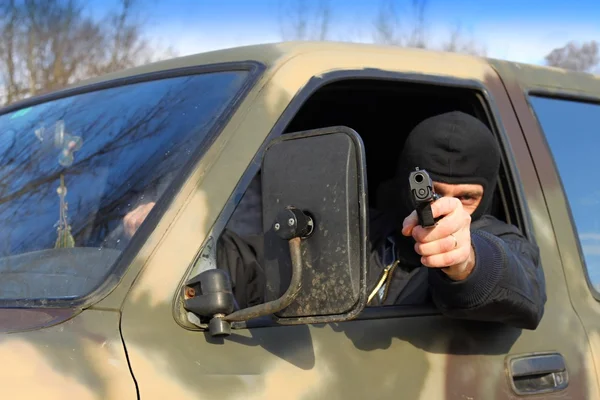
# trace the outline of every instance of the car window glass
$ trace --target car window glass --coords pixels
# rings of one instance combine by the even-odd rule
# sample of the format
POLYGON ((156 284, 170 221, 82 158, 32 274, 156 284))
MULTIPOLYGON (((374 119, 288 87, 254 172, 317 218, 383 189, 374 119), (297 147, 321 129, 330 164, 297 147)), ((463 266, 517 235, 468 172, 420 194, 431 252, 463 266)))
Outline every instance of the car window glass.
POLYGON ((568 201, 581 245, 589 278, 595 289, 600 292, 600 188, 597 184, 598 180, 598 168, 600 141, 597 122, 600 121, 600 105, 568 100, 531 96, 530 101, 545 135, 559 172, 568 201))
POLYGON ((124 220, 132 220, 134 227, 141 223, 184 165, 198 149, 215 123, 240 90, 248 74, 245 70, 207 73, 137 83, 65 97, 0 115, 0 299, 47 298, 70 298, 84 296, 111 273, 111 268, 136 231, 124 224, 124 220))

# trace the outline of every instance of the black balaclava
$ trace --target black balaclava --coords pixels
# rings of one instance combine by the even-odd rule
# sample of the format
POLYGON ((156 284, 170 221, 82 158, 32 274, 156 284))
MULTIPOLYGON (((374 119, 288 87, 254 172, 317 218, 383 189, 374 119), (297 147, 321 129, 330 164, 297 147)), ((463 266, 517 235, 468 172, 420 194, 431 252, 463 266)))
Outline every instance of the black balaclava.
MULTIPOLYGON (((409 173, 417 167, 426 170, 434 181, 452 184, 481 184, 485 190, 480 204, 471 216, 473 221, 490 212, 500 166, 500 149, 494 136, 484 123, 472 116, 461 112, 455 111, 431 117, 418 124, 410 133, 404 145, 399 161, 396 176, 401 188, 407 188, 409 173)), ((402 212, 408 215, 414 208, 411 202, 409 190, 402 190, 401 202, 402 212)))

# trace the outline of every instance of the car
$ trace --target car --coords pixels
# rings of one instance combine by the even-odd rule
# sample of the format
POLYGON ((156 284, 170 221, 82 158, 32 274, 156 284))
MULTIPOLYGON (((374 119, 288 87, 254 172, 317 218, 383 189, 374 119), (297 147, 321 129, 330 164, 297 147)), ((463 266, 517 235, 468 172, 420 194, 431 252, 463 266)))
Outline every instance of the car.
POLYGON ((176 58, 109 74, 12 104, 0 111, 0 222, 0 328, 0 358, 4 364, 0 392, 6 398, 148 399, 203 398, 239 399, 378 398, 435 399, 600 398, 600 209, 597 122, 600 118, 600 79, 595 75, 460 54, 368 44, 300 41, 246 46, 176 58), (543 318, 534 330, 446 317, 432 305, 366 307, 368 206, 386 204, 383 183, 391 177, 406 134, 423 118, 450 110, 461 110, 486 122, 502 146, 502 163, 494 209, 496 217, 515 225, 539 246, 548 296, 543 318), (268 241, 264 282, 270 301, 236 308, 237 295, 248 288, 234 286, 222 266, 227 255, 219 254, 218 243, 227 228, 245 235, 262 235, 268 241))

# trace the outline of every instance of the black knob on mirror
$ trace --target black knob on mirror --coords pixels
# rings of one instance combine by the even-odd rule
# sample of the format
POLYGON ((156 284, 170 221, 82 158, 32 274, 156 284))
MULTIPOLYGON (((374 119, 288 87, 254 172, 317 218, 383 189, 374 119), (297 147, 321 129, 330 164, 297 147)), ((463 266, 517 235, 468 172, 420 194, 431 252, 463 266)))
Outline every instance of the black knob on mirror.
POLYGON ((306 213, 294 207, 287 207, 278 214, 273 225, 274 230, 278 236, 285 240, 289 240, 298 237, 303 239, 309 237, 314 230, 314 222, 312 217, 306 213))

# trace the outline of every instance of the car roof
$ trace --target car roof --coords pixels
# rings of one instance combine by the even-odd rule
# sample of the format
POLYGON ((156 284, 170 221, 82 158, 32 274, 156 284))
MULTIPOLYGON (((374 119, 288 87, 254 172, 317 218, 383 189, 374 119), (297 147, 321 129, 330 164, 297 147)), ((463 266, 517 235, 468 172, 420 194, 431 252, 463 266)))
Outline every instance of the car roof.
MULTIPOLYGON (((78 86, 112 79, 177 68, 219 63, 247 61, 251 60, 260 62, 268 68, 272 68, 284 60, 306 53, 326 51, 350 52, 361 51, 391 52, 408 56, 417 56, 424 52, 441 52, 436 50, 430 50, 362 43, 322 41, 288 41, 235 47, 205 52, 152 63, 145 65, 124 70, 81 82, 78 86)), ((532 85, 565 86, 566 78, 578 80, 586 83, 599 81, 600 76, 589 73, 570 71, 559 68, 528 64, 464 54, 446 52, 446 56, 452 58, 485 60, 504 73, 509 73, 524 83, 532 85)), ((368 66, 368 60, 365 60, 365 66, 368 66)), ((586 89, 584 84, 581 89, 586 89)))
MULTIPOLYGON (((424 52, 436 52, 438 51, 363 43, 321 41, 288 41, 284 42, 268 43, 235 47, 210 51, 151 63, 141 66, 131 68, 82 81, 69 87, 76 87, 109 80, 129 77, 141 74, 158 72, 178 68, 233 62, 253 61, 262 63, 267 69, 274 69, 287 60, 305 54, 333 51, 349 53, 358 52, 379 52, 399 54, 408 57, 417 57, 424 52)), ((481 59, 478 57, 455 53, 447 53, 447 57, 465 59, 481 59)), ((370 67, 369 60, 364 60, 365 67, 370 67)))
MULTIPOLYGON (((263 64, 267 70, 273 70, 288 59, 304 54, 327 51, 331 51, 351 53, 356 52, 382 52, 411 57, 420 57, 425 52, 433 52, 440 53, 440 51, 362 43, 322 41, 288 41, 235 47, 205 52, 151 63, 84 80, 60 90, 58 92, 117 79, 132 77, 138 75, 175 69, 205 65, 236 62, 253 61, 263 64)), ((486 62, 496 69, 503 79, 516 80, 523 88, 556 91, 563 91, 595 97, 600 95, 600 76, 588 73, 569 71, 558 68, 527 64, 457 53, 445 52, 445 56, 452 61, 479 62, 486 62)), ((366 56, 363 62, 366 68, 373 67, 366 56)))

